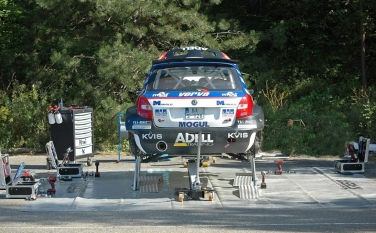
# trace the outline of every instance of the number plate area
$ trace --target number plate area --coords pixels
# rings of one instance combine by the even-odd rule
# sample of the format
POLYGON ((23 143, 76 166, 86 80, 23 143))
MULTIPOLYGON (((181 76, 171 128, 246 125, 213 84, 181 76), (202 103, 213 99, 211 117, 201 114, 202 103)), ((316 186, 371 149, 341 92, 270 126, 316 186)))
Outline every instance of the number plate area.
POLYGON ((204 119, 204 108, 185 108, 185 119, 190 120, 204 119))

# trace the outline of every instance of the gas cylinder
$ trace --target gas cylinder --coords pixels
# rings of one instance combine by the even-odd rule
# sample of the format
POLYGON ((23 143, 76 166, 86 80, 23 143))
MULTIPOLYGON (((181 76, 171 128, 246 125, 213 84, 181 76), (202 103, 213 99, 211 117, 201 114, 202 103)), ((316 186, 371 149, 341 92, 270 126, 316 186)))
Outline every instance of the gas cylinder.
POLYGON ((56 120, 55 122, 55 114, 51 113, 48 113, 48 120, 49 124, 55 124, 56 120))
POLYGON ((63 121, 62 116, 60 112, 57 112, 53 115, 55 115, 55 120, 57 124, 61 124, 63 121))

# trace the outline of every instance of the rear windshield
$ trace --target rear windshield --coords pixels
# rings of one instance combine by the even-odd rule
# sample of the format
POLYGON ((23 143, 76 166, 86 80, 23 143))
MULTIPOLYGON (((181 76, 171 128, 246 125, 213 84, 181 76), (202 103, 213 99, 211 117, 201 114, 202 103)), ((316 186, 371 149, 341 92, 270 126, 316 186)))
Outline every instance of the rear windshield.
POLYGON ((172 67, 161 69, 155 70, 148 81, 147 88, 149 90, 191 90, 199 88, 203 88, 209 90, 237 90, 241 89, 241 86, 239 78, 235 69, 231 67, 218 67, 203 66, 199 67, 172 67))

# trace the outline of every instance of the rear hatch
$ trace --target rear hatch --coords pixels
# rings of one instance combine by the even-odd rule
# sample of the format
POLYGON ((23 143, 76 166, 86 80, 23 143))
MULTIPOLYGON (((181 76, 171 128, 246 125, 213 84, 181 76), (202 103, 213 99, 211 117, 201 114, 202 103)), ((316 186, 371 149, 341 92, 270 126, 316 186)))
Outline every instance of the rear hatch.
POLYGON ((187 63, 186 66, 176 63, 180 66, 174 66, 170 63, 168 67, 161 67, 153 71, 148 78, 146 82, 146 91, 144 94, 152 108, 154 124, 158 127, 228 127, 233 125, 236 119, 237 109, 239 104, 246 93, 242 90, 242 80, 235 68, 231 65, 207 63, 204 65, 198 65, 192 66, 192 63, 187 63))
POLYGON ((237 108, 241 99, 244 95, 243 91, 221 92, 209 92, 199 90, 195 91, 189 91, 179 92, 175 91, 162 93, 165 97, 156 97, 156 95, 160 95, 161 93, 147 93, 146 95, 153 110, 153 116, 154 124, 158 127, 197 127, 228 127, 234 124, 236 117, 237 108))

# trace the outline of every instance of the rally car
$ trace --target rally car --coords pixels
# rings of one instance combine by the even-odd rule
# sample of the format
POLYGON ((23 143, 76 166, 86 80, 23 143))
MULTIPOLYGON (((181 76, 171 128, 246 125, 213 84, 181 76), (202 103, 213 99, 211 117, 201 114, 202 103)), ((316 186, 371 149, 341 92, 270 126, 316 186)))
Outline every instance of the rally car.
POLYGON ((223 52, 213 49, 194 46, 170 50, 162 54, 157 60, 153 61, 151 69, 138 96, 135 105, 127 110, 125 118, 126 129, 129 136, 131 151, 133 155, 154 155, 167 154, 171 156, 194 156, 199 153, 203 155, 212 155, 224 153, 243 154, 255 153, 255 146, 259 143, 260 133, 264 126, 264 114, 262 108, 254 103, 251 91, 248 90, 236 61, 232 60, 223 52))

